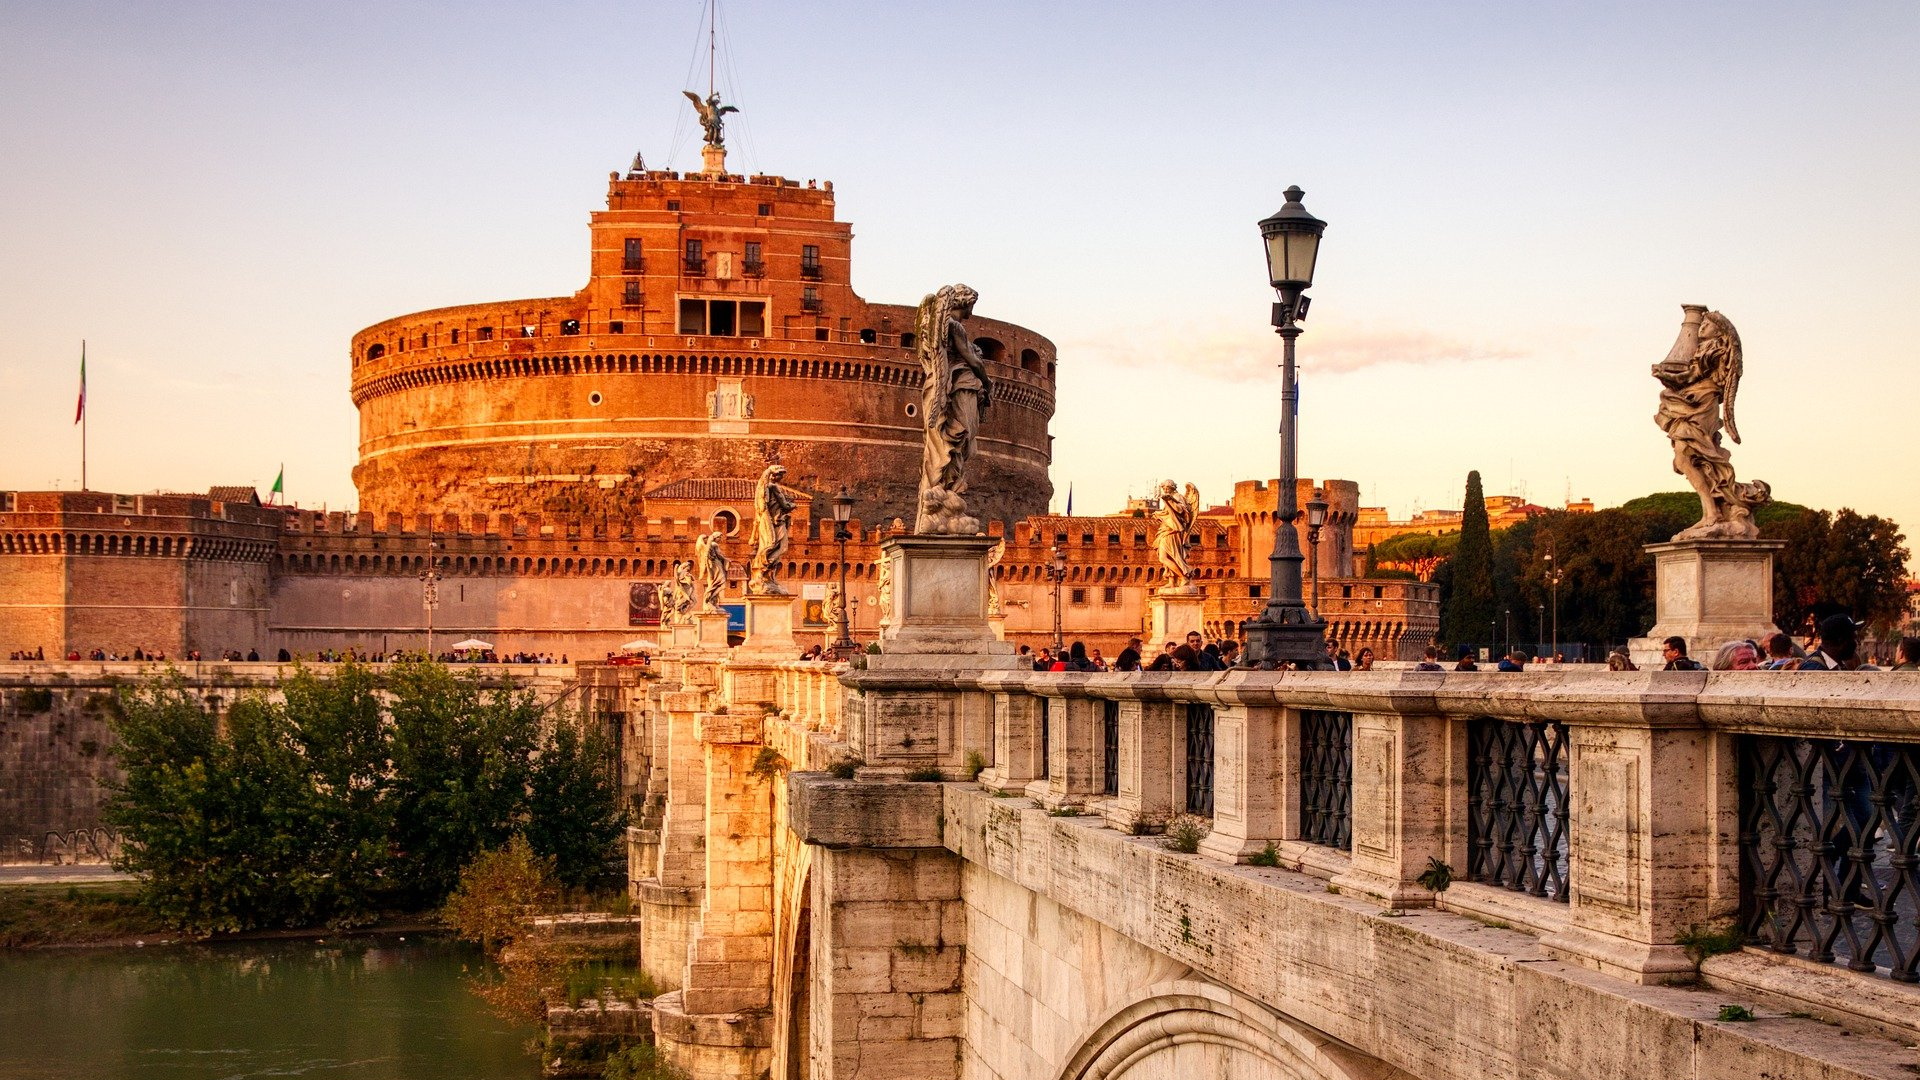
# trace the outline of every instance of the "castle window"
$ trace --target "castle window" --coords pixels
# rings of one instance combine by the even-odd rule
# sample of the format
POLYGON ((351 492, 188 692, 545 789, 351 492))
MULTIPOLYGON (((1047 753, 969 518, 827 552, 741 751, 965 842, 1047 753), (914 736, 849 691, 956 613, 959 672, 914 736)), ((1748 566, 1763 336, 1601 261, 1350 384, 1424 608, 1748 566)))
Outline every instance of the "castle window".
POLYGON ((450 330, 450 344, 456 345, 460 343, 461 331, 456 328, 450 330))
POLYGON ((911 349, 916 346, 917 339, 915 334, 911 332, 907 332, 900 335, 900 345, 902 348, 911 349))
POLYGON ((626 273, 641 273, 644 269, 643 245, 640 238, 630 238, 624 238, 622 270, 626 273))
POLYGON ((1120 602, 1120 589, 1116 586, 1107 586, 1103 588, 1102 601, 1106 604, 1116 604, 1120 602))
POLYGON ((1260 598, 1262 595, 1262 586, 1259 584, 1250 584, 1248 587, 1248 594, 1250 598, 1260 598))
POLYGON ((976 338, 974 343, 986 361, 997 364, 1006 362, 1006 346, 996 339, 986 337, 976 338))
POLYGON ((580 332, 580 322, 576 319, 567 319, 561 321, 561 335, 578 335, 580 332))
POLYGON ((494 328, 489 326, 478 328, 476 332, 478 340, 483 341, 491 341, 494 336, 494 328))
POLYGON ((624 283, 622 298, 623 307, 638 307, 642 305, 641 284, 636 280, 629 280, 624 283))
POLYGON ((1083 587, 1076 587, 1069 590, 1069 602, 1073 605, 1085 605, 1087 602, 1087 590, 1083 587))
POLYGON ((429 339, 428 335, 423 333, 420 338, 419 347, 424 348, 429 347, 429 339))
POLYGON ((1228 546, 1228 536, 1226 532, 1222 531, 1216 535, 1216 547, 1223 549, 1228 546))
POLYGON ((704 275, 706 270, 703 245, 702 241, 695 239, 690 239, 685 242, 683 265, 685 274, 696 276, 704 275))
POLYGON ((870 328, 863 328, 859 333, 859 339, 862 343, 873 344, 877 342, 877 332, 870 328))
POLYGON ((683 298, 679 302, 678 332, 682 334, 702 334, 718 336, 762 336, 765 332, 765 301, 737 301, 729 299, 683 298))
POLYGON ((757 212, 758 216, 771 216, 773 213, 773 204, 769 203, 760 203, 757 207, 757 212))
POLYGON ((829 330, 825 327, 817 327, 815 330, 815 340, 820 341, 828 341, 830 338, 829 330))
POLYGON ((1382 599, 1384 596, 1384 586, 1373 586, 1373 599, 1382 599))
POLYGON ((1120 543, 1120 535, 1116 532, 1110 532, 1107 536, 1107 544, 1117 547, 1120 543))
POLYGON ((823 270, 820 262, 819 249, 817 245, 804 245, 802 250, 801 277, 819 281, 823 276, 823 270))
POLYGON ((745 242, 745 248, 743 262, 743 273, 750 277, 761 277, 764 273, 764 266, 761 242, 745 242))
POLYGON ((1092 546, 1094 542, 1094 533, 1090 531, 1086 531, 1081 534, 1080 542, 1082 546, 1092 546))
POLYGON ((667 210, 672 211, 679 211, 681 207, 680 200, 669 200, 666 205, 667 210))
POLYGON ((372 361, 382 358, 386 352, 386 348, 384 344, 373 344, 368 347, 366 351, 366 361, 372 361))
POLYGON ((679 302, 679 312, 678 333, 700 335, 706 333, 707 319, 707 302, 703 300, 682 298, 679 302))
POLYGON ((1352 599, 1352 585, 1343 585, 1342 588, 1341 595, 1343 599, 1352 599))
POLYGON ((823 311, 823 305, 817 288, 810 286, 803 287, 801 307, 805 311, 817 313, 823 311))
POLYGON ((534 338, 537 334, 537 326, 532 324, 523 324, 521 328, 521 337, 526 338, 534 338))
POLYGON ((1037 351, 1031 348, 1023 349, 1020 355, 1020 366, 1025 370, 1038 374, 1042 372, 1043 366, 1037 351))
POLYGON ((624 333, 624 325, 623 321, 617 320, 611 320, 608 325, 608 332, 611 334, 620 334, 624 333))

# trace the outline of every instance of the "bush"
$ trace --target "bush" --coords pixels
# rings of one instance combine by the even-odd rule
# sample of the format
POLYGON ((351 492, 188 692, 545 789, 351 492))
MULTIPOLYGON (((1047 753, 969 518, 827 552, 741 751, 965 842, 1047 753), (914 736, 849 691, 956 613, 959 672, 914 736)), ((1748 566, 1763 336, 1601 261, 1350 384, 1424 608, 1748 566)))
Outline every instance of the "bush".
POLYGON ((906 778, 909 782, 924 783, 938 783, 943 781, 943 774, 939 768, 930 766, 914 769, 907 773, 906 778))
POLYGON ((987 766, 986 760, 981 751, 974 749, 967 751, 965 758, 965 771, 969 780, 977 780, 980 774, 987 766))
POLYGON ((533 852, 552 859, 558 881, 570 886, 585 886, 603 878, 627 822, 621 809, 610 741, 598 727, 588 727, 583 735, 574 722, 562 718, 556 725, 547 746, 541 751, 530 778, 526 838, 533 852))
POLYGON ((1167 848, 1178 853, 1196 853, 1200 843, 1210 831, 1206 822, 1191 815, 1180 815, 1167 825, 1164 841, 1167 848))
POLYGON ((1248 860, 1250 865, 1265 867, 1278 867, 1280 863, 1280 854, 1275 841, 1269 841, 1261 851, 1249 856, 1248 860))
POLYGON ((687 1074, 666 1062, 655 1046, 651 1044, 636 1044, 608 1057, 603 1075, 604 1080, 685 1080, 687 1074))
POLYGON ((849 780, 854 778, 857 771, 864 763, 861 759, 849 757, 837 760, 830 764, 827 769, 828 774, 836 779, 849 780))
POLYGON ((506 846, 480 855, 462 871, 459 883, 440 913, 442 918, 460 938, 480 944, 490 955, 497 955, 502 948, 521 935, 526 914, 550 907, 559 897, 552 860, 537 855, 524 835, 515 835, 506 846))

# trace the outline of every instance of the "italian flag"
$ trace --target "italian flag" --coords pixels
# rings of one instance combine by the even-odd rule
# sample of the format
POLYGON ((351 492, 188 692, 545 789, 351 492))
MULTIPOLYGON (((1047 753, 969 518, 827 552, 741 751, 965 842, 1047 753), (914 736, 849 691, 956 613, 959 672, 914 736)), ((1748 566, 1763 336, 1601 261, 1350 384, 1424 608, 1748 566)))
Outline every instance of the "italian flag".
POLYGON ((83 341, 80 375, 79 391, 74 424, 78 424, 83 420, 86 401, 85 341, 83 341))
POLYGON ((284 464, 282 464, 269 493, 270 496, 269 503, 277 501, 274 497, 280 496, 284 496, 284 464))

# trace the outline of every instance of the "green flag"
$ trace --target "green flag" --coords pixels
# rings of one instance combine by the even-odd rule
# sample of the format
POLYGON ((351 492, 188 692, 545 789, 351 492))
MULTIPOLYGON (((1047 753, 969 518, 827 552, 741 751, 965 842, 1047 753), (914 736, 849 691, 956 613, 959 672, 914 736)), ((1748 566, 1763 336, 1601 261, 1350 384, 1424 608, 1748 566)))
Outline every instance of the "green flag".
POLYGON ((284 464, 282 464, 274 482, 270 490, 270 495, 284 495, 284 464))

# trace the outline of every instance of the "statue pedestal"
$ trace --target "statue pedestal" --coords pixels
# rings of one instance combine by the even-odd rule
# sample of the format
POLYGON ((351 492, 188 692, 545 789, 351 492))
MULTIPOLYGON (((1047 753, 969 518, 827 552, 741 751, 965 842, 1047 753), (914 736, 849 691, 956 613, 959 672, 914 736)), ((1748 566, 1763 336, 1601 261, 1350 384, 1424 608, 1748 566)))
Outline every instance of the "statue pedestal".
POLYGON ((680 650, 695 648, 698 644, 698 636, 697 627, 691 623, 677 623, 665 628, 667 639, 666 644, 672 648, 680 650))
POLYGON ((724 174, 726 170, 725 164, 726 152, 725 147, 708 144, 702 146, 703 173, 715 175, 724 174))
POLYGON ((1643 669, 1663 667, 1661 644, 1669 635, 1686 638, 1689 656, 1706 664, 1717 647, 1730 640, 1749 639, 1757 642, 1777 630, 1772 620, 1774 558, 1786 542, 1763 540, 1688 540, 1646 546, 1656 563, 1656 623, 1646 636, 1629 642, 1630 657, 1643 669))
MULTIPOLYGON (((783 595, 749 595, 745 597, 747 620, 746 636, 740 648, 744 653, 777 655, 783 659, 796 659, 800 651, 793 634, 793 596, 783 595)), ((724 616, 722 616, 722 633, 724 641, 724 616)))
POLYGON ((727 616, 725 612, 701 612, 695 614, 693 626, 696 647, 702 650, 723 650, 728 647, 727 616))
MULTIPOLYGON (((1187 632, 1200 632, 1203 637, 1204 590, 1201 586, 1190 586, 1180 587, 1164 587, 1155 591, 1149 601, 1150 625, 1148 640, 1145 644, 1155 650, 1168 641, 1183 643, 1187 632)), ((1158 655, 1156 650, 1150 655, 1158 655)))
POLYGON ((987 616, 987 621, 991 631, 997 640, 1004 641, 1006 636, 1005 626, 1007 619, 1006 614, 995 614, 987 616))
POLYGON ((1012 646, 998 638, 987 616, 987 557, 999 538, 986 536, 911 535, 891 538, 881 544, 892 585, 892 613, 880 636, 881 654, 868 657, 868 669, 955 667, 1012 669, 1020 666, 1012 646))

